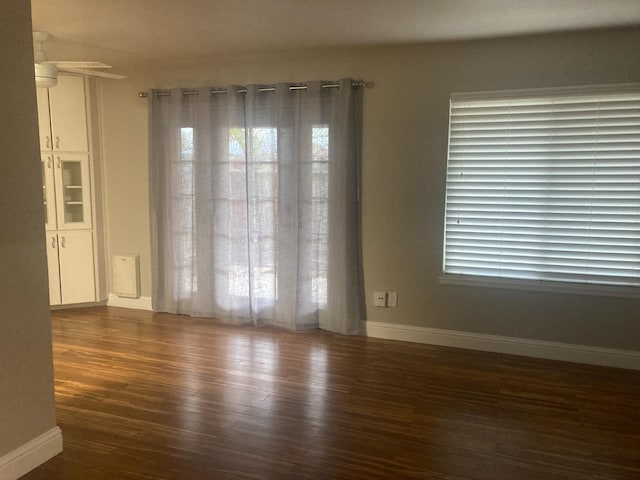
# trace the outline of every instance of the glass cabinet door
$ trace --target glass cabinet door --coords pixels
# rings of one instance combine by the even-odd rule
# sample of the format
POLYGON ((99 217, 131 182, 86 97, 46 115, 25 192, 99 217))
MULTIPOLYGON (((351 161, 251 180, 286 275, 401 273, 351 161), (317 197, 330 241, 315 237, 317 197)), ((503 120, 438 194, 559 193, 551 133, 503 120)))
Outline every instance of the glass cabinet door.
POLYGON ((88 158, 87 154, 59 154, 54 154, 56 185, 57 215, 58 229, 78 229, 91 228, 91 201, 89 183, 88 158))
POLYGON ((45 215, 45 226, 46 230, 54 230, 57 228, 56 207, 54 180, 54 157, 52 153, 46 153, 41 155, 41 165, 43 192, 43 199, 45 215))

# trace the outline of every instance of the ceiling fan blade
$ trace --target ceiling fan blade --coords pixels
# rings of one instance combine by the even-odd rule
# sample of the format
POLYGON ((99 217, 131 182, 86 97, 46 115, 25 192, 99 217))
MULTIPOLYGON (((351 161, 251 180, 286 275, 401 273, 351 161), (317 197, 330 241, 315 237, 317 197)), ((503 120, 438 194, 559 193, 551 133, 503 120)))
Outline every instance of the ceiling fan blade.
POLYGON ((80 68, 66 68, 59 67, 59 70, 72 73, 75 73, 113 79, 126 79, 127 77, 122 75, 109 73, 104 72, 95 70, 80 68))
POLYGON ((94 68, 107 69, 112 68, 111 66, 100 62, 80 61, 46 61, 40 63, 48 63, 56 65, 59 68, 94 68))

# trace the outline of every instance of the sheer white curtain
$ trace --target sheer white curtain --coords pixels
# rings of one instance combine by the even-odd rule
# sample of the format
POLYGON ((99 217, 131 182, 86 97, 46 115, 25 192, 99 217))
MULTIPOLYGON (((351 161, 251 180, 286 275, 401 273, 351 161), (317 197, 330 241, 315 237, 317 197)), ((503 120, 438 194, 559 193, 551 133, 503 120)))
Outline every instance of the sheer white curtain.
POLYGON ((341 333, 360 334, 364 317, 359 228, 359 156, 361 95, 349 79, 342 79, 337 88, 323 88, 322 82, 309 82, 307 90, 291 90, 287 84, 274 85, 275 91, 265 92, 256 86, 226 88, 226 93, 212 93, 212 89, 155 91, 150 96, 150 179, 154 310, 217 318, 237 323, 270 324, 292 329, 321 328, 341 333))

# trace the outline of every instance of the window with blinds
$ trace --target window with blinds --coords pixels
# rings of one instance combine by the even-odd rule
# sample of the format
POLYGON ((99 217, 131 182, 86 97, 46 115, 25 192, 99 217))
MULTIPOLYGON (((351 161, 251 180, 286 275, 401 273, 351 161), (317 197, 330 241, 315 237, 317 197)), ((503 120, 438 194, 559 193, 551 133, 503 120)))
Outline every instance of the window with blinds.
POLYGON ((607 287, 608 292, 623 292, 624 296, 640 296, 640 206, 640 85, 619 86, 452 95, 451 99, 445 223, 443 280, 456 281, 498 279, 516 279, 554 286, 564 283, 578 285, 587 293, 590 285, 607 287))

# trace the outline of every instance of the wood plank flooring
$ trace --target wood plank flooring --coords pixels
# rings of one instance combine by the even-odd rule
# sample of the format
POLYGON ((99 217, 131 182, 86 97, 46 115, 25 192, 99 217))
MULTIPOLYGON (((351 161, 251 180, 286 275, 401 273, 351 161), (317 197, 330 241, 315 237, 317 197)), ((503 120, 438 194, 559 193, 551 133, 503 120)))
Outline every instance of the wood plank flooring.
POLYGON ((28 480, 83 479, 298 479, 567 480, 640 479, 640 372, 621 370, 359 337, 347 337, 319 331, 295 333, 268 328, 233 327, 209 320, 106 307, 52 312, 57 416, 64 437, 65 451, 23 478, 28 480))

